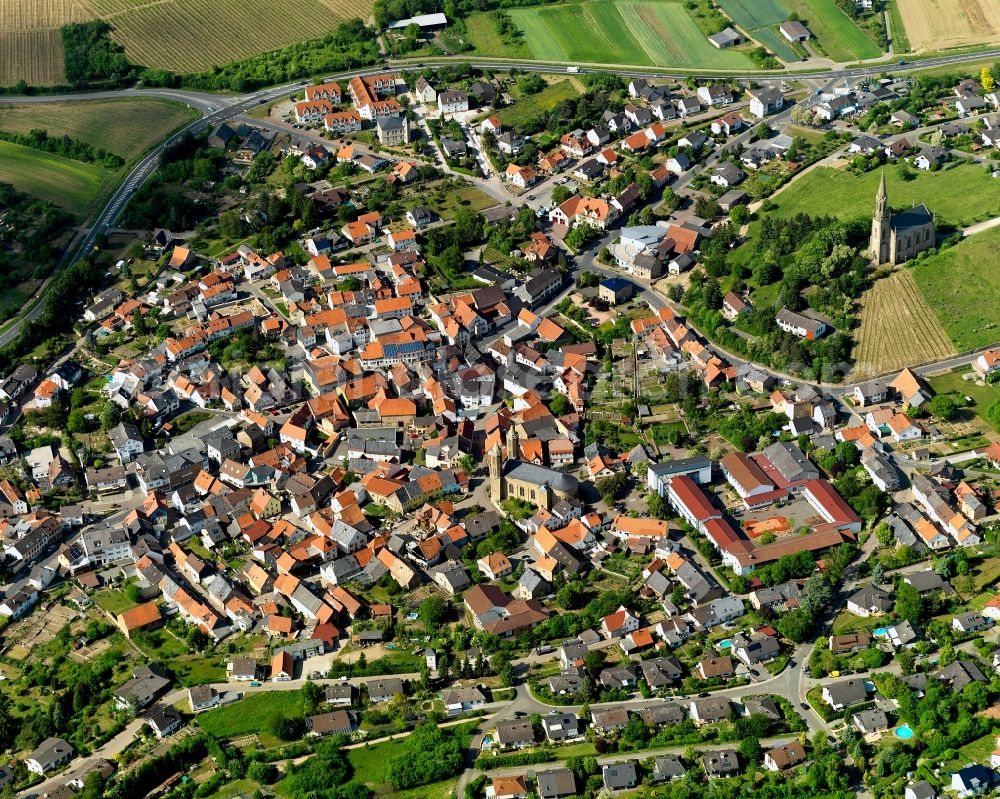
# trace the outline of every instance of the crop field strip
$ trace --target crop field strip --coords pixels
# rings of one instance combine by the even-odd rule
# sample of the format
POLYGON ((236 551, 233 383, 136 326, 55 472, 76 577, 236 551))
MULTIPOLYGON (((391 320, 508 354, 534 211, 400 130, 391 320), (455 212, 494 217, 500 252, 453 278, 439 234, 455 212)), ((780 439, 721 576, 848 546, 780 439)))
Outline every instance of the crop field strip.
POLYGON ((578 3, 508 9, 511 17, 524 34, 525 43, 536 59, 569 62, 725 68, 748 68, 752 64, 744 53, 734 50, 718 50, 709 44, 705 35, 680 2, 653 2, 649 0, 594 0, 585 4, 578 3))
POLYGON ((99 100, 22 104, 0 104, 0 132, 28 133, 33 129, 44 129, 52 136, 66 135, 112 152, 129 161, 143 154, 171 131, 194 116, 194 112, 179 103, 155 98, 136 98, 117 100, 99 100))
POLYGON ((0 86, 12 86, 22 80, 33 86, 57 85, 64 82, 63 47, 59 30, 31 30, 20 32, 0 31, 0 86))
POLYGON ((948 335, 922 294, 910 269, 900 269, 888 276, 878 280, 861 297, 860 325, 855 333, 856 344, 854 349, 855 373, 860 377, 887 373, 907 366, 945 358, 957 354, 948 335))
POLYGON ((902 19, 909 44, 914 51, 959 47, 964 45, 985 44, 995 44, 1000 34, 1000 0, 891 0, 898 5, 898 13, 893 15, 894 25, 896 17, 902 19))
POLYGON ((31 85, 52 85, 64 82, 62 43, 59 28, 68 22, 83 21, 89 18, 88 11, 76 0, 0 0, 0 86, 11 86, 22 80, 31 85))
POLYGON ((163 0, 138 4, 122 0, 82 0, 93 16, 108 20, 114 27, 113 37, 122 44, 133 61, 149 66, 184 72, 200 70, 323 35, 335 29, 339 23, 354 16, 365 18, 370 14, 371 2, 352 3, 347 0, 289 0, 278 5, 271 0, 163 0))

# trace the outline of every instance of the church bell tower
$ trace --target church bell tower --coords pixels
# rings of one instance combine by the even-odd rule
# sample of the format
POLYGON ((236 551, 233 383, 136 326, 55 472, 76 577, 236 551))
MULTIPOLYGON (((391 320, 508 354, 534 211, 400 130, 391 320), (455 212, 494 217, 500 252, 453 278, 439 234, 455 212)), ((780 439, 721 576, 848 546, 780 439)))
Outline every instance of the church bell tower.
POLYGON ((877 194, 872 222, 869 252, 869 256, 875 266, 891 261, 890 244, 890 230, 891 212, 889 208, 885 176, 882 172, 879 189, 877 194))

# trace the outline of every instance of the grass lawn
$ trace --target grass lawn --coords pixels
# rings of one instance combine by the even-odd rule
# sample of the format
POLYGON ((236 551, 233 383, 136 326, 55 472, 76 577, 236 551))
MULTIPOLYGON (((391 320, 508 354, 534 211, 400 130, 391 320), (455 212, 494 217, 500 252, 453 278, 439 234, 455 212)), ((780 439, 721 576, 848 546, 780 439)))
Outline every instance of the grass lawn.
POLYGON ((206 799, 240 799, 240 797, 251 796, 258 790, 259 784, 249 779, 240 779, 221 788, 216 792, 209 795, 206 799))
POLYGON ((112 179, 113 173, 95 165, 87 164, 23 146, 0 141, 0 182, 9 183, 17 189, 30 195, 53 203, 81 217, 87 216, 101 191, 112 179))
POLYGON ((973 400, 972 410, 989 426, 989 421, 986 417, 986 413, 990 405, 1000 398, 1000 390, 990 384, 978 385, 973 381, 962 380, 962 372, 953 372, 928 378, 928 383, 936 394, 945 394, 954 393, 958 398, 967 396, 973 400))
POLYGON ((836 62, 845 62, 859 59, 876 58, 883 53, 878 45, 865 34, 837 5, 826 0, 784 0, 785 5, 792 11, 797 13, 830 58, 836 62))
POLYGON ((181 415, 173 423, 175 434, 183 433, 187 432, 200 423, 211 419, 213 415, 209 412, 205 411, 197 411, 193 410, 181 415))
MULTIPOLYGON (((408 737, 374 745, 350 750, 347 755, 355 773, 351 782, 367 784, 374 790, 377 796, 395 799, 444 799, 450 795, 456 780, 448 780, 400 792, 394 792, 388 783, 389 765, 394 758, 407 753, 410 749, 410 741, 408 737)), ((469 723, 446 729, 449 734, 459 736, 467 741, 470 732, 477 726, 478 722, 469 723)))
POLYGON ((0 130, 17 133, 27 133, 34 129, 45 129, 52 137, 65 135, 115 153, 129 161, 141 155, 175 129, 197 116, 193 109, 176 102, 152 98, 82 101, 6 105, 0 106, 0 130))
MULTIPOLYGON (((513 45, 503 39, 498 35, 490 12, 475 12, 465 17, 466 38, 472 49, 471 53, 483 55, 501 54, 509 58, 531 58, 531 51, 523 40, 513 45)), ((447 31, 442 35, 447 45, 447 31)))
POLYGON ((567 79, 553 82, 536 94, 523 95, 512 104, 498 111, 497 115, 504 124, 517 128, 522 126, 528 121, 540 118, 547 113, 561 101, 578 97, 580 92, 573 81, 567 79))
POLYGON ((279 713, 286 717, 303 717, 304 713, 300 692, 295 690, 274 690, 252 694, 243 699, 226 706, 207 711, 197 716, 197 723, 206 731, 219 738, 230 738, 262 732, 267 728, 271 719, 279 713))
MULTIPOLYGON (((884 169, 890 205, 896 209, 904 209, 923 201, 935 215, 938 226, 966 227, 978 221, 1000 216, 1000 194, 996 180, 988 176, 980 166, 963 165, 937 172, 910 172, 912 179, 903 181, 897 169, 884 169)), ((767 213, 785 217, 804 212, 813 215, 829 215, 843 219, 870 218, 882 170, 874 170, 859 176, 848 171, 826 167, 819 167, 792 182, 772 199, 777 208, 767 213)))
POLYGON ((651 66, 687 66, 697 68, 745 69, 751 66, 749 58, 738 50, 719 50, 713 47, 685 6, 679 2, 653 2, 649 0, 592 0, 586 4, 572 3, 535 7, 510 9, 509 13, 517 26, 523 31, 526 45, 536 59, 553 61, 651 66))
POLYGON ((187 686, 226 681, 226 658, 221 655, 208 656, 198 655, 176 658, 171 661, 171 666, 181 684, 187 686))
POLYGON ((801 60, 802 56, 794 50, 791 45, 780 32, 777 25, 760 28, 750 31, 753 38, 770 50, 779 58, 786 62, 793 62, 801 60))
POLYGON ((835 619, 833 623, 833 634, 838 635, 858 631, 870 631, 883 626, 885 622, 884 618, 871 617, 867 618, 858 617, 846 611, 842 611, 835 619))
POLYGON ((893 47, 894 54, 905 52, 910 50, 911 48, 899 8, 898 0, 887 0, 885 5, 889 16, 890 35, 893 47))
POLYGON ((990 732, 980 738, 973 741, 960 748, 959 752, 967 758, 970 762, 977 763, 988 763, 990 759, 991 753, 996 749, 996 733, 990 732))
POLYGON ((915 280, 924 297, 935 313, 957 350, 961 352, 994 343, 1000 340, 1000 327, 997 322, 1000 315, 1000 276, 996 269, 998 248, 1000 244, 1000 228, 994 228, 965 239, 957 245, 919 262, 913 270, 915 280))
POLYGON ((188 653, 188 645, 179 639, 171 631, 164 629, 138 633, 134 637, 134 642, 150 660, 154 660, 173 663, 176 659, 188 653))
POLYGON ((124 611, 136 606, 136 604, 127 599, 121 590, 115 589, 110 589, 101 592, 95 596, 95 602, 102 608, 113 615, 116 615, 124 611))

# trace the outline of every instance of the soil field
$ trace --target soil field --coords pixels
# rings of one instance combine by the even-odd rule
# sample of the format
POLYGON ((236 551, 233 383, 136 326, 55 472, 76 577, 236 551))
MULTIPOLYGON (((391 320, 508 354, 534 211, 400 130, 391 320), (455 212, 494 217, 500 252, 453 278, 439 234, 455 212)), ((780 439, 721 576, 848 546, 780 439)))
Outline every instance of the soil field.
POLYGON ((52 136, 66 135, 112 152, 129 161, 143 154, 173 130, 194 117, 195 112, 182 104, 160 99, 135 99, 82 101, 3 105, 0 99, 0 132, 28 133, 31 129, 44 129, 52 136))
POLYGON ((860 378, 870 375, 877 375, 901 369, 908 365, 914 365, 944 358, 956 353, 947 334, 918 288, 911 270, 901 269, 882 279, 876 281, 861 297, 860 325, 855 332, 854 374, 860 378))
POLYGON ((1000 228, 993 228, 965 239, 960 243, 918 263, 913 271, 916 283, 956 348, 961 352, 993 344, 1000 341, 1000 274, 997 269, 997 254, 1000 250, 1000 228))
POLYGON ((62 84, 65 80, 63 62, 63 50, 61 37, 58 30, 29 30, 18 32, 7 30, 0 27, 0 86, 13 86, 23 80, 28 84, 34 86, 46 86, 62 84))
POLYGON ((574 3, 540 7, 515 8, 508 10, 516 25, 523 31, 525 42, 535 59, 584 63, 699 67, 703 68, 746 69, 752 66, 748 56, 737 50, 718 50, 709 43, 705 34, 680 2, 652 2, 648 0, 592 0, 586 4, 574 3))
POLYGON ((1000 36, 1000 0, 895 0, 910 46, 916 51, 948 48, 979 44, 995 44, 1000 36))

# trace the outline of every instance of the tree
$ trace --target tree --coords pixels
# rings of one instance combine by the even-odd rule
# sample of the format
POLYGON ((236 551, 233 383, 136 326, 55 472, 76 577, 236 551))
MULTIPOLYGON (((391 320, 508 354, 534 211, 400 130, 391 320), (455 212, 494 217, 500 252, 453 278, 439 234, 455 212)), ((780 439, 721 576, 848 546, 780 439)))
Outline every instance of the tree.
POLYGON ((445 617, 447 609, 445 602, 440 596, 432 595, 424 599, 419 606, 418 612, 426 630, 430 632, 435 629, 442 622, 445 617))
POLYGON ((611 502, 618 495, 623 491, 627 484, 627 479, 624 473, 618 472, 614 474, 600 479, 596 481, 596 486, 603 500, 607 503, 611 502))
POLYGON ((134 582, 130 581, 123 587, 123 594, 127 600, 133 604, 139 604, 142 600, 142 592, 138 585, 134 582))
POLYGON ((569 411, 570 407, 569 401, 566 396, 557 392, 552 395, 549 404, 549 408, 552 414, 557 417, 565 415, 569 411))
POLYGON ((741 226, 749 220, 749 212, 746 206, 739 203, 730 210, 730 219, 734 225, 741 226))
POLYGON ((759 765, 762 760, 763 751, 759 741, 756 737, 746 737, 740 743, 738 750, 743 759, 749 764, 759 765))
POLYGON ((121 413, 121 408, 111 400, 107 400, 104 405, 99 415, 101 427, 104 431, 109 430, 117 424, 120 419, 121 413))
POLYGON ((903 675, 910 675, 914 673, 916 657, 911 650, 905 648, 897 652, 895 656, 903 675))
POLYGON ((988 93, 993 92, 996 88, 996 82, 989 67, 983 65, 980 75, 980 80, 984 93, 988 93))
POLYGON ((944 394, 938 394, 932 397, 928 405, 928 410, 934 416, 943 421, 951 421, 957 415, 959 408, 957 401, 951 396, 944 394))

